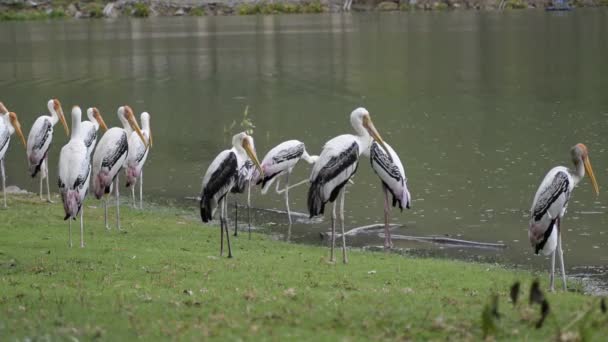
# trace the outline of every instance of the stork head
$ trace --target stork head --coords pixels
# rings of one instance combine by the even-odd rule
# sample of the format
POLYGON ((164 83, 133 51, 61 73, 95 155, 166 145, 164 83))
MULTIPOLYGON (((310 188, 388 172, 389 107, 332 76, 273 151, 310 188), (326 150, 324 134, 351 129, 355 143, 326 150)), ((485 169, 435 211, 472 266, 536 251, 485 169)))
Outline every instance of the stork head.
POLYGON ((359 107, 352 112, 350 117, 351 123, 354 128, 357 132, 362 132, 364 129, 372 138, 375 141, 380 145, 387 154, 389 154, 388 150, 382 138, 377 130, 374 125, 371 119, 370 114, 365 108, 359 107))
POLYGON ((232 143, 235 148, 240 151, 244 151, 247 155, 252 161, 254 163, 260 174, 263 178, 263 171, 260 164, 259 160, 257 157, 255 150, 253 138, 244 132, 242 132, 233 136, 232 143))
POLYGON ((103 130, 107 132, 108 128, 100 112, 96 107, 92 107, 87 109, 87 117, 92 121, 96 121, 103 130))
POLYGON ((580 143, 572 147, 571 152, 572 159, 575 165, 579 165, 582 161, 586 172, 589 176, 590 180, 596 195, 599 195, 599 187, 596 180, 589 157, 588 149, 585 144, 580 143))
POLYGON ((121 122, 128 124, 133 130, 133 131, 137 133, 144 145, 148 146, 148 143, 146 141, 136 120, 132 110, 127 104, 118 108, 118 115, 121 122))
POLYGON ((60 101, 57 99, 52 99, 48 101, 47 106, 50 112, 53 114, 57 115, 63 126, 67 136, 70 136, 69 129, 62 108, 60 101))

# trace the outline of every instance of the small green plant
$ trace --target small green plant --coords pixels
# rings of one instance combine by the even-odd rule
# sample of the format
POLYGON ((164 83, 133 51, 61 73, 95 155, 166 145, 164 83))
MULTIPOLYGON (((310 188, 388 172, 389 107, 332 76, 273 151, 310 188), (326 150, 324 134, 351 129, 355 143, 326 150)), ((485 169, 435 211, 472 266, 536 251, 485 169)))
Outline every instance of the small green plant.
POLYGON ((447 10, 448 8, 448 4, 444 2, 435 2, 433 5, 433 9, 436 10, 442 11, 443 10, 447 10))
POLYGON ((527 8, 527 5, 525 1, 523 0, 507 0, 505 7, 505 8, 510 9, 522 9, 527 8))
POLYGON ((206 15, 205 10, 201 7, 196 7, 198 8, 194 8, 188 13, 192 16, 198 16, 196 17, 204 16, 206 15))
POLYGON ((59 19, 67 17, 65 11, 61 8, 57 8, 59 9, 53 9, 48 15, 49 18, 54 19, 59 19))
POLYGON ((251 15, 260 14, 261 12, 261 6, 258 4, 242 4, 237 7, 237 13, 240 15, 251 15))
POLYGON ((302 6, 302 12, 305 13, 322 13, 325 11, 320 1, 315 0, 302 6))
POLYGON ((93 2, 88 4, 83 8, 83 12, 88 13, 88 14, 90 18, 101 18, 104 16, 103 11, 103 7, 102 5, 98 3, 93 2))
POLYGON ((243 114, 243 118, 240 124, 241 127, 247 134, 252 135, 254 131, 255 126, 252 121, 249 117, 249 106, 247 105, 245 109, 243 114))
POLYGON ((144 18, 149 17, 150 13, 150 10, 148 6, 144 3, 139 2, 134 4, 132 14, 135 17, 144 18))

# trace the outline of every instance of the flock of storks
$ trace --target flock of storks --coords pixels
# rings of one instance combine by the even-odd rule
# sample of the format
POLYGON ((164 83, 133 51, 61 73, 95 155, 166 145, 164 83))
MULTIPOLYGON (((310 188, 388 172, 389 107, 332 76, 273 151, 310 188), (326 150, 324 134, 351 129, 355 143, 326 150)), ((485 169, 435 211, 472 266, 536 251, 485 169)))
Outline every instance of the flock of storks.
MULTIPOLYGON (((336 207, 339 201, 339 216, 341 229, 343 262, 348 263, 344 230, 344 207, 345 187, 356 173, 361 155, 369 156, 372 168, 380 178, 384 195, 385 249, 392 248, 389 224, 390 194, 393 206, 410 208, 411 199, 404 168, 397 154, 389 144, 384 141, 372 121, 369 112, 364 108, 356 108, 350 115, 350 122, 356 134, 342 134, 327 141, 318 156, 309 155, 303 143, 297 140, 286 141, 271 149, 260 163, 257 156, 253 138, 244 131, 233 136, 231 149, 220 152, 210 165, 203 178, 200 200, 200 214, 203 222, 210 222, 219 206, 220 212, 220 255, 222 255, 224 234, 228 244, 228 257, 232 257, 227 222, 227 193, 247 193, 248 207, 251 185, 260 185, 263 195, 280 176, 284 176, 286 185, 281 189, 277 180, 276 192, 284 195, 288 218, 292 222, 289 204, 289 189, 309 182, 307 203, 310 217, 323 215, 327 202, 333 203, 331 218, 332 231, 330 261, 335 262, 334 252, 336 235, 336 207), (289 176, 300 159, 313 165, 310 179, 290 186, 289 176)), ((73 106, 71 136, 58 99, 48 100, 48 109, 51 115, 38 116, 31 129, 26 143, 16 114, 0 103, 0 165, 2 173, 5 208, 6 204, 4 157, 12 134, 16 132, 27 147, 29 171, 33 178, 40 172, 40 195, 42 200, 43 179, 46 179, 47 201, 51 200, 48 177, 48 152, 52 138, 54 125, 60 120, 71 139, 60 152, 58 184, 65 211, 65 218, 69 223, 71 247, 71 221, 80 214, 81 232, 81 247, 84 247, 83 234, 83 202, 89 187, 89 180, 93 179, 93 193, 97 199, 104 198, 105 225, 108 229, 106 195, 114 189, 116 200, 116 226, 120 230, 119 195, 119 172, 124 168, 127 180, 127 187, 131 186, 134 206, 135 202, 134 184, 140 180, 140 206, 142 205, 143 167, 152 143, 149 113, 141 113, 141 129, 129 105, 118 107, 117 115, 123 126, 108 129, 98 110, 92 107, 87 110, 88 121, 81 121, 82 112, 78 106, 73 106), (106 131, 96 145, 99 126, 106 131)), ((554 288, 555 259, 558 254, 564 290, 566 283, 561 236, 561 220, 565 213, 572 190, 587 173, 595 192, 599 195, 599 188, 591 166, 587 147, 580 143, 572 147, 571 154, 575 169, 558 166, 550 170, 538 188, 533 201, 528 235, 535 252, 551 256, 550 289, 554 288)))

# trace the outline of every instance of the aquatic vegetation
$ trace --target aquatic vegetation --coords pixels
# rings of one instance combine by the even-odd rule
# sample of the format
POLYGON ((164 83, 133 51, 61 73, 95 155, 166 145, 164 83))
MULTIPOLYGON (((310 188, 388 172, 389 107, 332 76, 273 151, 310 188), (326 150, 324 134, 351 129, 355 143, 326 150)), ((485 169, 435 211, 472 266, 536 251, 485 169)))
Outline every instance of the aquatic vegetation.
POLYGON ((236 12, 240 15, 255 15, 260 14, 264 15, 273 14, 286 14, 309 13, 321 13, 326 11, 320 1, 314 1, 302 4, 280 3, 270 3, 242 4, 238 6, 236 12))
POLYGON ((204 16, 206 15, 205 10, 201 7, 198 7, 191 9, 189 13, 192 16, 204 16))
POLYGON ((507 0, 506 3, 505 8, 510 9, 523 9, 528 7, 527 4, 527 2, 523 0, 507 0))
POLYGON ((150 10, 148 6, 144 3, 138 2, 133 5, 132 14, 135 17, 144 18, 149 16, 150 14, 150 10))
POLYGON ((95 2, 91 2, 86 5, 83 9, 84 12, 88 14, 90 18, 101 18, 104 16, 103 11, 103 5, 95 2))

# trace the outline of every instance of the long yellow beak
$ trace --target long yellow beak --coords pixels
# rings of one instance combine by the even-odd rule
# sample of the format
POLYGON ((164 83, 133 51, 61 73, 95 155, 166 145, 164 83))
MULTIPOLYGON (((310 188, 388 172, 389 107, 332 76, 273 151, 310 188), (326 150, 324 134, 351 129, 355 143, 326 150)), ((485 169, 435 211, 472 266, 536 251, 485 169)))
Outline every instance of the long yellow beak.
POLYGON ((149 140, 149 146, 152 147, 153 145, 153 141, 151 129, 148 130, 149 140))
POLYGON ((370 117, 366 115, 363 119, 363 125, 364 127, 369 133, 376 142, 383 148, 387 155, 391 156, 390 155, 389 151, 379 133, 375 127, 370 117))
POLYGON ((67 136, 69 137, 70 135, 69 128, 67 123, 61 106, 58 106, 56 109, 60 120, 65 130, 67 136))
POLYGON ((108 128, 100 113, 97 108, 92 109, 94 113, 94 117, 101 127, 103 128, 104 132, 108 130, 108 128))
POLYGON ((25 138, 21 129, 21 126, 15 113, 14 112, 10 112, 12 113, 9 113, 11 121, 13 121, 11 123, 16 132, 20 138, 25 148, 26 146, 26 142, 25 138))
POLYGON ((594 174, 588 155, 584 160, 584 165, 586 173, 588 174, 590 179, 596 195, 599 195, 599 187, 594 174))
POLYGON ((148 142, 146 142, 146 140, 133 114, 131 109, 127 106, 125 106, 127 109, 127 113, 126 117, 128 122, 131 127, 138 135, 144 144, 144 145, 148 146, 148 142))
POLYGON ((259 161, 255 152, 250 144, 248 139, 244 139, 246 140, 243 140, 242 146, 251 160, 252 160, 259 171, 262 178, 264 175, 264 173, 261 167, 261 165, 259 161))

